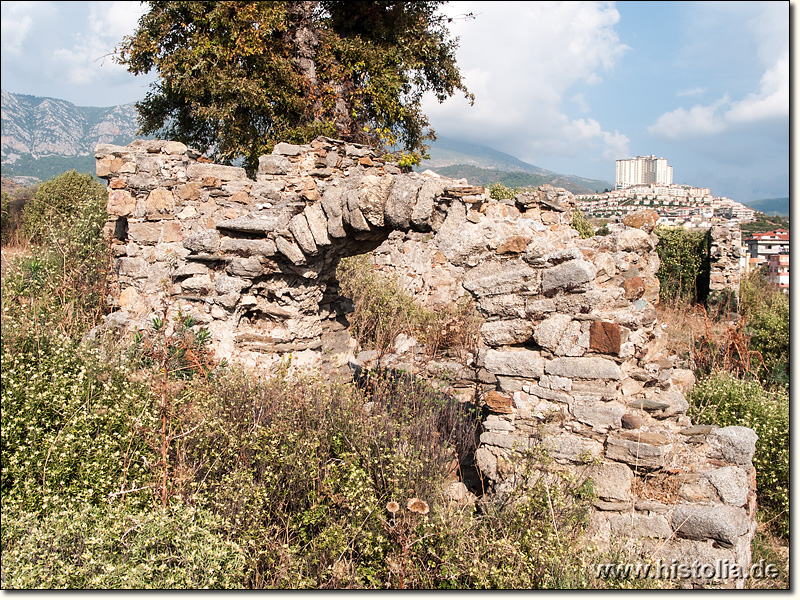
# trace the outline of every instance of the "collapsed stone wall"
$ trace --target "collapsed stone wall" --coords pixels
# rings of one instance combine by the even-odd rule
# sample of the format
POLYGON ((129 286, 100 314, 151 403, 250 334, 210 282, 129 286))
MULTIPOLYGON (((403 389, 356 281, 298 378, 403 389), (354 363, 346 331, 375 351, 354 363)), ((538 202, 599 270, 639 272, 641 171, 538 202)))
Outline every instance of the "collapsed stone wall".
POLYGON ((740 225, 734 221, 729 221, 728 223, 711 227, 709 257, 710 268, 709 279, 709 301, 713 303, 727 302, 734 311, 738 310, 738 293, 742 275, 741 259, 742 255, 742 237, 740 225))
POLYGON ((499 494, 517 484, 516 467, 525 451, 534 445, 547 451, 557 467, 590 476, 596 485, 591 530, 597 542, 609 546, 623 539, 627 549, 655 559, 710 563, 722 558, 747 567, 755 528, 754 432, 746 428, 691 426, 685 395, 694 380, 690 371, 681 368, 655 313, 658 287, 653 214, 643 212, 610 227, 610 235, 581 239, 571 225, 574 200, 570 192, 546 186, 506 201, 491 201, 485 189, 435 175, 405 172, 362 147, 321 137, 305 147, 278 143, 272 155, 261 157, 256 181, 248 179, 242 169, 214 164, 177 142, 139 141, 125 147, 97 147, 97 176, 109 178, 108 231, 116 256, 113 299, 119 309, 109 320, 135 327, 144 325, 167 297, 171 310, 191 315, 211 331, 218 356, 256 364, 291 353, 293 360, 312 365, 332 355, 359 368, 375 356, 352 357, 353 343, 347 332, 346 309, 339 300, 335 269, 341 257, 371 251, 378 267, 395 272, 406 287, 431 307, 443 307, 467 297, 483 318, 478 349, 432 363, 415 360, 419 350, 408 340, 384 361, 414 372, 449 369, 454 390, 476 398, 485 411, 476 462, 487 481, 499 494))

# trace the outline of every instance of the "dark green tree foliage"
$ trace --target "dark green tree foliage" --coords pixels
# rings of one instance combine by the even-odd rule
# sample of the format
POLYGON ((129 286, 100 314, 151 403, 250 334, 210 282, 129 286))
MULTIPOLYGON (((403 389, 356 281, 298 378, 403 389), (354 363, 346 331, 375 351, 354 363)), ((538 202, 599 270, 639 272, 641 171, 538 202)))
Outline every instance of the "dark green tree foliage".
POLYGON ((385 148, 402 148, 410 154, 400 157, 410 163, 418 161, 433 133, 420 107, 423 94, 431 91, 440 102, 460 90, 470 99, 455 61, 456 40, 449 39, 446 18, 436 13, 442 2, 384 2, 302 1, 246 2, 224 1, 152 1, 136 32, 123 41, 118 59, 135 75, 156 70, 160 77, 142 102, 138 103, 142 132, 181 141, 204 150, 215 160, 228 163, 241 158, 250 174, 256 170, 259 156, 268 152, 278 141, 305 143, 320 134, 385 148))

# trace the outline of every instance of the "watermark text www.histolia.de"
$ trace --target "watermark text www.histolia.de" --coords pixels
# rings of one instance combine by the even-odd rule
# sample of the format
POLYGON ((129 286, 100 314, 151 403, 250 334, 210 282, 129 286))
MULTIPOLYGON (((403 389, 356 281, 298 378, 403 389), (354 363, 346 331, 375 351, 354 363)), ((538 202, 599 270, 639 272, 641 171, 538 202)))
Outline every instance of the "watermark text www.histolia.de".
POLYGON ((611 563, 596 565, 596 576, 601 579, 634 580, 650 579, 675 580, 701 579, 708 580, 757 579, 777 578, 779 574, 777 565, 760 560, 746 568, 728 559, 719 559, 712 563, 704 563, 697 561, 690 563, 683 563, 674 559, 670 562, 660 560, 650 563, 611 563))

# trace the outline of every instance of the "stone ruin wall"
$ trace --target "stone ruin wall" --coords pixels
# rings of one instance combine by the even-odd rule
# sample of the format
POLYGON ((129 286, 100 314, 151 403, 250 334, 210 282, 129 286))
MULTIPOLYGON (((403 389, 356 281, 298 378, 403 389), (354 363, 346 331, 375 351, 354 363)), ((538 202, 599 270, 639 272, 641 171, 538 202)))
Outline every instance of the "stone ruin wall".
POLYGON ((426 362, 412 339, 404 338, 382 362, 418 374, 449 370, 453 393, 478 400, 484 414, 476 460, 486 481, 499 493, 518 483, 514 472, 523 451, 535 445, 546 449, 556 466, 594 479, 596 496, 591 517, 591 533, 600 547, 624 546, 654 560, 711 563, 723 559, 747 567, 755 528, 755 432, 741 427, 692 426, 685 396, 693 383, 692 372, 682 368, 653 309, 659 291, 654 213, 643 212, 610 227, 611 234, 582 240, 571 226, 574 199, 569 192, 546 185, 510 200, 491 201, 485 189, 429 173, 410 173, 382 160, 369 149, 321 137, 305 147, 278 143, 272 155, 262 156, 255 182, 240 168, 216 165, 179 142, 137 141, 126 147, 102 145, 96 149, 97 175, 109 179, 108 232, 116 256, 111 297, 117 308, 107 322, 131 328, 145 327, 167 297, 171 310, 191 315, 211 332, 218 356, 257 366, 290 354, 295 364, 360 369, 375 360, 374 353, 359 353, 347 330, 347 309, 340 300, 334 270, 342 257, 371 251, 375 266, 396 274, 404 286, 426 305, 440 309, 466 298, 473 302, 483 320, 477 350, 426 362))

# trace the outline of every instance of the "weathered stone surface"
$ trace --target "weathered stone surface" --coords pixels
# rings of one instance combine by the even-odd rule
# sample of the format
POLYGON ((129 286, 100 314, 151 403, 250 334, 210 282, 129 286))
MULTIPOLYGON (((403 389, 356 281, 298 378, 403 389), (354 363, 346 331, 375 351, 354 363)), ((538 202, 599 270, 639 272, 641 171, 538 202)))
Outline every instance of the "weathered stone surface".
POLYGON ((747 503, 749 487, 749 483, 747 473, 740 467, 734 466, 720 468, 706 473, 704 475, 716 489, 719 494, 721 499, 727 504, 739 507, 743 506, 747 503))
POLYGON ((621 344, 621 332, 619 324, 606 321, 593 321, 590 327, 590 339, 589 346, 590 350, 598 353, 619 355, 621 344))
POLYGON ((572 321, 572 317, 568 315, 558 313, 551 316, 541 322, 534 330, 534 340, 542 347, 551 351, 555 352, 567 328, 572 321))
POLYGON ((644 230, 645 232, 650 233, 654 228, 659 218, 657 211, 647 209, 649 210, 641 210, 628 214, 623 220, 623 224, 626 226, 644 230))
POLYGON ((739 426, 733 426, 717 429, 707 437, 710 446, 719 452, 726 461, 750 468, 752 465, 752 458, 754 454, 758 437, 755 432, 751 429, 739 426))
POLYGON ((659 402, 655 400, 646 398, 642 398, 629 402, 628 407, 633 408, 642 409, 649 412, 663 411, 671 407, 667 402, 659 402))
POLYGON ((161 188, 156 188, 150 192, 146 200, 145 205, 146 215, 148 219, 158 219, 172 216, 175 205, 174 197, 171 191, 161 188))
POLYGON ((631 495, 631 486, 633 479, 633 472, 627 465, 616 463, 607 463, 590 468, 588 474, 593 482, 593 489, 596 496, 603 499, 624 501, 630 499, 631 495))
POLYGON ((322 205, 318 202, 305 207, 304 212, 307 222, 312 234, 316 246, 327 246, 332 243, 328 234, 328 225, 322 205))
POLYGON ((296 156, 301 153, 301 147, 298 145, 290 144, 281 142, 275 145, 273 149, 273 155, 296 156))
POLYGON ((137 201, 128 190, 116 189, 110 192, 107 206, 107 210, 110 215, 124 216, 128 216, 132 214, 136 208, 137 201))
POLYGON ((162 225, 160 222, 155 222, 133 223, 129 222, 128 227, 128 237, 133 241, 145 245, 151 245, 157 243, 161 237, 162 225))
POLYGON ((435 178, 431 178, 424 181, 418 192, 417 199, 411 214, 410 223, 413 228, 419 231, 431 231, 430 220, 433 213, 434 203, 435 198, 443 192, 444 185, 441 180, 435 178))
POLYGON ((216 253, 220 248, 220 237, 216 230, 204 230, 187 238, 183 242, 183 246, 192 252, 199 253, 216 253))
POLYGON ((564 435, 547 439, 547 443, 550 449, 551 456, 558 460, 567 460, 572 462, 583 463, 596 459, 602 454, 603 446, 598 442, 575 435, 568 435, 564 435))
POLYGON ((486 344, 493 347, 523 343, 529 339, 533 331, 533 327, 530 321, 519 319, 514 320, 509 320, 486 322, 481 328, 481 334, 486 344))
POLYGON ((486 351, 484 361, 484 365, 487 370, 497 375, 503 375, 515 377, 532 378, 536 378, 543 374, 543 366, 544 362, 539 352, 523 349, 496 350, 491 349, 486 351))
POLYGON ((247 179, 246 173, 244 169, 239 167, 220 165, 209 163, 190 163, 186 169, 187 176, 191 179, 201 179, 205 177, 215 177, 222 181, 237 181, 247 179))
POLYGON ((640 298, 644 295, 646 288, 644 281, 641 277, 630 277, 632 278, 624 279, 621 285, 625 292, 625 296, 627 299, 632 301, 640 298))
POLYGON ((259 217, 243 217, 231 219, 219 222, 215 227, 221 231, 225 230, 251 234, 263 235, 277 230, 287 225, 289 220, 278 216, 261 216, 259 217))
POLYGON ((524 252, 531 238, 530 236, 514 235, 503 240, 496 250, 497 254, 517 254, 524 252))
POLYGON ((640 229, 627 229, 619 233, 617 240, 617 248, 619 251, 632 252, 640 252, 645 253, 651 251, 654 246, 653 242, 648 234, 640 229))
POLYGON ((723 506, 707 506, 679 505, 674 511, 671 522, 673 528, 680 537, 697 540, 712 539, 726 546, 731 546, 737 543, 738 539, 749 532, 749 521, 745 510, 737 507, 723 506))
POLYGON ((494 446, 506 449, 522 451, 527 449, 530 445, 530 441, 527 436, 515 435, 486 431, 480 435, 480 444, 494 446))
POLYGON ((366 232, 370 231, 370 226, 359 207, 360 201, 360 193, 358 189, 352 189, 345 192, 343 199, 344 208, 343 215, 343 222, 348 225, 357 232, 366 232))
POLYGON ((664 539, 668 538, 673 534, 672 529, 664 516, 660 515, 646 515, 635 512, 625 514, 610 514, 606 517, 609 519, 612 535, 639 538, 655 538, 664 539))
POLYGON ((312 233, 307 220, 305 214, 301 213, 293 216, 289 223, 289 229, 304 254, 311 256, 317 254, 318 250, 312 233))
POLYGON ((621 424, 623 428, 628 429, 637 429, 642 426, 643 422, 642 417, 638 415, 629 413, 624 413, 621 418, 621 424))
MULTIPOLYGON (((219 251, 226 253, 245 257, 274 256, 277 250, 275 242, 268 239, 244 239, 223 237, 219 243, 219 251)), ((205 251, 212 252, 211 250, 203 250, 205 251)))
POLYGON ((247 258, 234 258, 228 266, 228 272, 232 275, 247 278, 254 278, 264 274, 264 269, 262 263, 258 258, 252 257, 247 258))
POLYGON ((259 164, 258 173, 266 175, 283 175, 287 173, 291 170, 291 162, 285 156, 271 155, 264 155, 259 158, 259 164))
POLYGON ((667 465, 673 453, 673 446, 669 439, 662 435, 648 432, 626 432, 609 435, 606 444, 606 455, 608 459, 626 463, 632 466, 653 469, 663 468, 667 465))
POLYGON ((327 218, 328 233, 332 238, 339 239, 346 237, 346 233, 343 227, 343 214, 344 208, 343 201, 344 191, 338 187, 328 187, 323 196, 321 202, 323 210, 327 218))
POLYGON ((545 368, 545 372, 549 375, 554 375, 571 378, 588 379, 612 379, 617 380, 622 378, 622 374, 618 365, 610 360, 597 357, 561 357, 546 361, 545 368))
POLYGON ((546 295, 561 290, 569 292, 586 291, 594 281, 596 274, 596 267, 591 263, 584 260, 571 260, 545 270, 542 277, 542 293, 546 295))
POLYGON ((516 260, 509 261, 487 261, 466 272, 463 282, 464 287, 479 297, 490 295, 504 295, 513 293, 526 292, 536 293, 538 286, 538 280, 536 271, 522 261, 516 260))
POLYGON ((358 207, 366 220, 371 224, 377 227, 384 227, 384 212, 389 194, 393 184, 393 177, 389 176, 380 177, 371 175, 363 177, 360 183, 360 189, 358 197, 358 207))
POLYGON ((417 201, 417 196, 422 184, 421 180, 414 178, 405 177, 396 179, 386 202, 384 217, 386 225, 394 229, 406 231, 411 227, 411 216, 417 201))
POLYGON ((251 282, 242 278, 219 275, 214 280, 214 288, 218 294, 224 295, 229 294, 240 294, 242 290, 250 286, 251 282))
POLYGON ((625 411, 624 407, 616 403, 590 402, 584 403, 575 403, 572 407, 572 412, 576 419, 597 429, 606 430, 610 428, 619 429, 622 425, 621 419, 625 411))
POLYGON ((493 390, 487 393, 484 397, 485 404, 490 411, 497 413, 509 414, 513 413, 512 404, 513 399, 511 395, 498 392, 493 390))
POLYGON ((186 293, 191 293, 203 295, 207 295, 214 291, 214 285, 208 275, 197 275, 188 278, 181 282, 181 288, 186 293))

